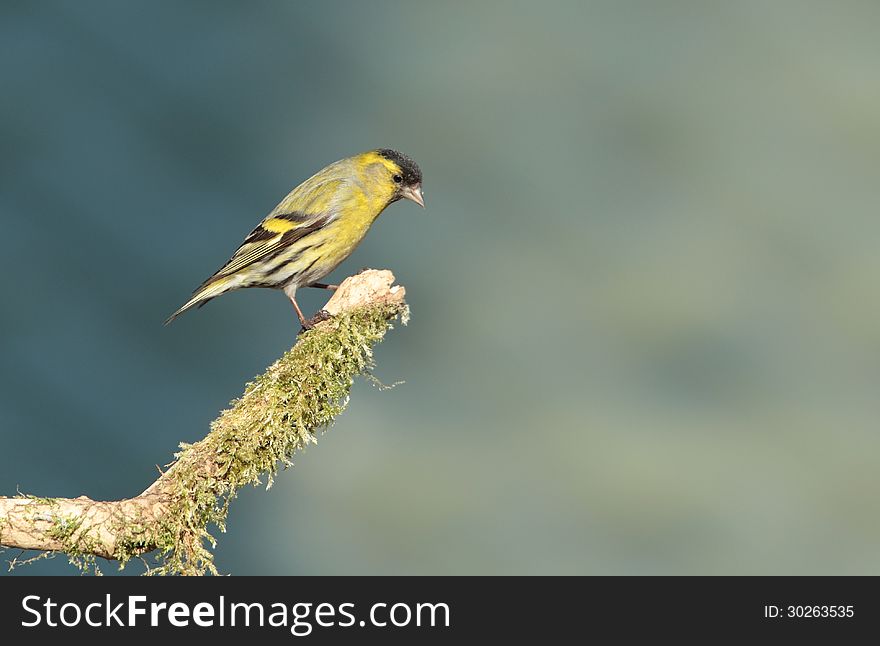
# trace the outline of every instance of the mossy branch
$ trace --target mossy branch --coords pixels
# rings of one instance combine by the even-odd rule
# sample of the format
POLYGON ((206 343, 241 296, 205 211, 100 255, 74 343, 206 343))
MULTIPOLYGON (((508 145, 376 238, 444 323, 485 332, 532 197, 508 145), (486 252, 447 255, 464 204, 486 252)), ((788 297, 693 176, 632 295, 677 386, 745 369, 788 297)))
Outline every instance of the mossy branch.
POLYGON ((214 421, 206 438, 192 445, 183 444, 169 468, 141 494, 131 499, 105 502, 79 498, 0 497, 0 546, 65 554, 84 570, 99 558, 116 560, 123 566, 132 558, 155 552, 155 562, 146 573, 199 575, 216 572, 210 548, 215 544, 210 531, 213 525, 223 531, 229 505, 241 487, 266 481, 270 486, 280 466, 288 466, 294 451, 315 440, 317 431, 327 427, 345 407, 354 378, 372 366, 372 347, 382 339, 395 317, 408 317, 404 287, 393 285, 394 275, 388 270, 367 270, 344 281, 324 308, 334 316, 301 335, 294 346, 245 388, 244 394, 214 421))

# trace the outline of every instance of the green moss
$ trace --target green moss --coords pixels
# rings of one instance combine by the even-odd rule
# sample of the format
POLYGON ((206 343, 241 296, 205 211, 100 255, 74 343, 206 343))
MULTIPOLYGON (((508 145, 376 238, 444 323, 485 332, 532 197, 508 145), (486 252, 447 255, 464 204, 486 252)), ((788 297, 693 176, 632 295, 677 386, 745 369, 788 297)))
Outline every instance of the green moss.
MULTIPOLYGON (((8 562, 10 571, 18 566, 25 565, 46 558, 52 558, 59 553, 65 554, 71 564, 77 567, 83 573, 92 572, 97 575, 101 574, 94 553, 101 543, 82 528, 84 520, 81 516, 65 516, 59 512, 58 499, 41 497, 28 494, 21 494, 22 497, 39 503, 40 507, 28 512, 30 523, 47 522, 51 524, 44 532, 46 536, 59 542, 61 546, 60 550, 43 552, 29 558, 15 558, 8 562), (45 507, 49 508, 48 514, 45 507)), ((0 518, 0 529, 5 521, 0 518)))
MULTIPOLYGON (((110 520, 110 530, 116 537, 113 556, 123 568, 135 556, 145 561, 147 574, 217 574, 211 550, 216 544, 211 531, 223 531, 230 504, 242 486, 263 484, 271 486, 279 468, 290 466, 294 452, 315 441, 317 432, 327 428, 346 407, 355 376, 368 373, 373 364, 372 349, 391 327, 390 320, 399 315, 405 324, 409 314, 407 306, 381 305, 361 308, 339 316, 302 335, 296 345, 246 387, 244 393, 212 423, 210 432, 203 441, 190 445, 182 444, 175 463, 162 479, 162 500, 169 506, 158 525, 150 518, 131 517, 131 507, 110 520), (148 563, 143 555, 151 552, 152 562, 148 563)), ((56 552, 44 552, 27 560, 12 559, 9 568, 63 552, 80 571, 100 574, 94 553, 101 553, 100 541, 83 527, 83 517, 66 517, 60 513, 57 499, 21 495, 42 503, 30 521, 52 523, 46 534, 63 546, 56 552)), ((0 518, 0 536, 4 527, 0 518)))
POLYGON ((244 485, 272 484, 279 468, 290 466, 294 451, 316 441, 316 432, 327 428, 344 409, 355 377, 372 368, 372 349, 391 326, 389 319, 400 313, 405 321, 409 313, 394 306, 372 306, 346 313, 301 336, 297 344, 246 387, 244 394, 212 423, 210 435, 194 445, 182 445, 170 479, 173 489, 170 512, 159 527, 124 525, 115 556, 122 564, 152 548, 156 550, 155 561, 147 570, 147 574, 194 574, 217 573, 210 548, 216 544, 210 528, 224 531, 229 505, 244 485), (204 471, 204 455, 211 455, 214 467, 208 475, 204 471))
POLYGON ((85 520, 81 517, 66 517, 60 514, 55 514, 52 520, 52 526, 46 531, 46 535, 60 542, 64 546, 60 551, 67 555, 70 563, 78 568, 81 572, 86 573, 90 571, 97 575, 101 574, 93 553, 100 542, 87 532, 82 531, 82 525, 85 520))
POLYGON ((40 497, 35 495, 18 492, 20 493, 18 494, 27 499, 32 500, 45 505, 54 506, 58 504, 57 498, 44 497, 40 497))

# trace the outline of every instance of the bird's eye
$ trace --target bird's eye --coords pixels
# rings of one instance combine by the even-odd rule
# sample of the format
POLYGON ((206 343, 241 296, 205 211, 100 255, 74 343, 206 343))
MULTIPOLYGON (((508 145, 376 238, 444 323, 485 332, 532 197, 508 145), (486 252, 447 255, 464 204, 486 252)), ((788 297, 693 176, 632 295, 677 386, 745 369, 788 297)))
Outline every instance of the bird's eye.
POLYGON ((398 174, 397 174, 392 177, 394 182, 400 184, 403 180, 402 176, 398 174))

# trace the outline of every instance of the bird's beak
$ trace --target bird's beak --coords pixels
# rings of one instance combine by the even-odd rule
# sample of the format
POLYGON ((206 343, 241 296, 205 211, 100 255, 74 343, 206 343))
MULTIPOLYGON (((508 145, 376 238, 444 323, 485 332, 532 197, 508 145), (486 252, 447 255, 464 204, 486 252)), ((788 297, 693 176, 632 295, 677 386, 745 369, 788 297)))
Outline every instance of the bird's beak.
POLYGON ((403 187, 400 192, 401 196, 414 202, 424 208, 425 208, 424 200, 420 184, 415 184, 417 185, 403 187))

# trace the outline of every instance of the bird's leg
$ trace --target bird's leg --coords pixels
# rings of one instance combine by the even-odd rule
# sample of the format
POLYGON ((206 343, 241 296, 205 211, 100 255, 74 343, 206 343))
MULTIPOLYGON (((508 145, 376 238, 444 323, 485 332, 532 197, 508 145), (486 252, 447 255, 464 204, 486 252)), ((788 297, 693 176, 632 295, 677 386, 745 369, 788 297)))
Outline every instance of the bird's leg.
POLYGON ((304 316, 294 297, 291 297, 290 299, 292 303, 301 324, 305 329, 311 329, 311 326, 308 321, 304 316))
POLYGON ((294 283, 286 285, 283 289, 285 295, 287 295, 295 310, 299 320, 302 326, 303 330, 308 330, 312 328, 312 324, 305 318, 295 298, 295 294, 298 286, 294 283))
MULTIPOLYGON (((284 289, 285 294, 287 295, 293 305, 302 326, 303 330, 311 330, 316 324, 329 319, 333 317, 325 310, 320 310, 310 319, 305 318, 295 298, 296 286, 292 285, 288 285, 284 289)), ((331 287, 335 288, 337 286, 326 286, 322 284, 321 287, 327 288, 331 287)))
POLYGON ((313 283, 307 286, 310 287, 324 289, 334 291, 340 286, 332 284, 317 283, 313 283))
POLYGON ((290 299, 295 309, 303 329, 307 331, 313 329, 315 325, 321 322, 332 318, 332 315, 324 309, 319 310, 312 318, 308 319, 305 318, 294 297, 291 297, 290 299))

